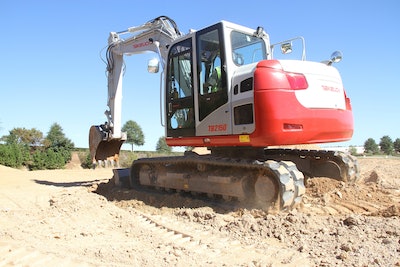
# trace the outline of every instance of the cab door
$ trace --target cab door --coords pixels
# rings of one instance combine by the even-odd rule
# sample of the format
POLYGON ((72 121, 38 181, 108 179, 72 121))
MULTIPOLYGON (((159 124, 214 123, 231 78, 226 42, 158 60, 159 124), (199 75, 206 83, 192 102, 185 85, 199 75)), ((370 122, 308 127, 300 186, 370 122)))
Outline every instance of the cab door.
POLYGON ((193 95, 193 73, 192 38, 188 38, 173 45, 169 51, 167 66, 166 83, 166 110, 167 132, 167 137, 186 137, 195 136, 194 100, 193 95))
POLYGON ((228 98, 225 52, 223 38, 223 28, 221 23, 219 23, 197 32, 196 33, 196 44, 197 54, 196 58, 197 66, 197 105, 196 136, 223 135, 230 134, 231 130, 231 115, 228 98))

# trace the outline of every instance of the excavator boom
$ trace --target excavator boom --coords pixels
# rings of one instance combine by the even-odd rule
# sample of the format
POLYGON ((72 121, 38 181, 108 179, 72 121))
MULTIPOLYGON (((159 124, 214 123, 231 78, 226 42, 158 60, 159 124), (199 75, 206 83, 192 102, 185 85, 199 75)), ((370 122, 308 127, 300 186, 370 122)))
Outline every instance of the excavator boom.
POLYGON ((118 164, 120 149, 127 137, 126 133, 122 132, 121 114, 122 90, 122 81, 124 70, 124 64, 123 57, 149 51, 157 53, 163 65, 165 61, 168 47, 173 41, 181 35, 181 34, 174 21, 168 17, 160 16, 142 25, 128 28, 127 30, 119 32, 111 32, 108 41, 106 56, 108 87, 108 100, 107 105, 109 108, 105 113, 107 120, 104 124, 91 126, 89 133, 89 146, 91 157, 93 164, 103 161, 110 161, 118 164))

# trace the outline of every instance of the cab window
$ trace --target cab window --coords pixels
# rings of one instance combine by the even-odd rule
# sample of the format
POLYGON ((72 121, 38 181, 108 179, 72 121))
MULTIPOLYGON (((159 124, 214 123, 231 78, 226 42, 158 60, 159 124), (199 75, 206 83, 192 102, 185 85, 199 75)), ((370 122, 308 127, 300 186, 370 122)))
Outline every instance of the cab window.
POLYGON ((166 104, 167 112, 167 135, 172 137, 181 136, 194 136, 194 128, 193 96, 192 65, 192 47, 191 38, 190 38, 176 44, 171 48, 168 56, 167 77, 167 106, 166 104))
POLYGON ((232 52, 232 58, 236 65, 240 66, 241 65, 249 64, 261 61, 262 60, 267 59, 266 56, 267 55, 266 51, 265 44, 262 39, 254 36, 239 32, 233 31, 231 34, 232 52))
POLYGON ((213 27, 197 32, 197 42, 198 52, 197 57, 198 66, 199 110, 199 120, 202 120, 216 109, 224 104, 228 101, 226 78, 226 74, 224 68, 224 55, 223 44, 221 41, 222 32, 221 28, 216 27, 213 27))

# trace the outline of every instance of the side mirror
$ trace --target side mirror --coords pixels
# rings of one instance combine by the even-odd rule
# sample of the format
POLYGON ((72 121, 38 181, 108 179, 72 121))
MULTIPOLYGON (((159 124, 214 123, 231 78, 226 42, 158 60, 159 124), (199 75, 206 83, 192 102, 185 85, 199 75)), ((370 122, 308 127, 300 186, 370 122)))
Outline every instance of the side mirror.
POLYGON ((290 54, 292 51, 292 43, 283 43, 281 46, 281 50, 282 54, 290 54))
POLYGON ((340 51, 336 51, 332 53, 330 61, 334 63, 337 63, 341 61, 342 59, 342 53, 340 51))
POLYGON ((332 53, 330 58, 331 59, 320 62, 323 63, 329 66, 330 66, 334 63, 337 63, 341 61, 343 56, 341 52, 340 51, 336 51, 332 53))
POLYGON ((159 69, 159 60, 157 58, 153 58, 148 61, 148 66, 147 68, 149 73, 158 73, 159 69))

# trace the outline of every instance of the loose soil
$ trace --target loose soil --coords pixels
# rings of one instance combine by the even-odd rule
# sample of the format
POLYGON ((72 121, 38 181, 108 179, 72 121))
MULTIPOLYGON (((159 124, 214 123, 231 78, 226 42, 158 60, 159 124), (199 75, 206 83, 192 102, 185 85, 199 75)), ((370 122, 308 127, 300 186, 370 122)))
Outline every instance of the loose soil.
POLYGON ((115 186, 112 169, 99 168, 95 170, 80 169, 79 162, 73 162, 64 170, 52 170, 28 172, 0 166, 0 266, 310 266, 400 266, 400 158, 359 158, 361 177, 356 184, 348 184, 325 178, 308 179, 305 195, 301 204, 296 210, 274 214, 233 203, 176 193, 130 190, 115 186))

